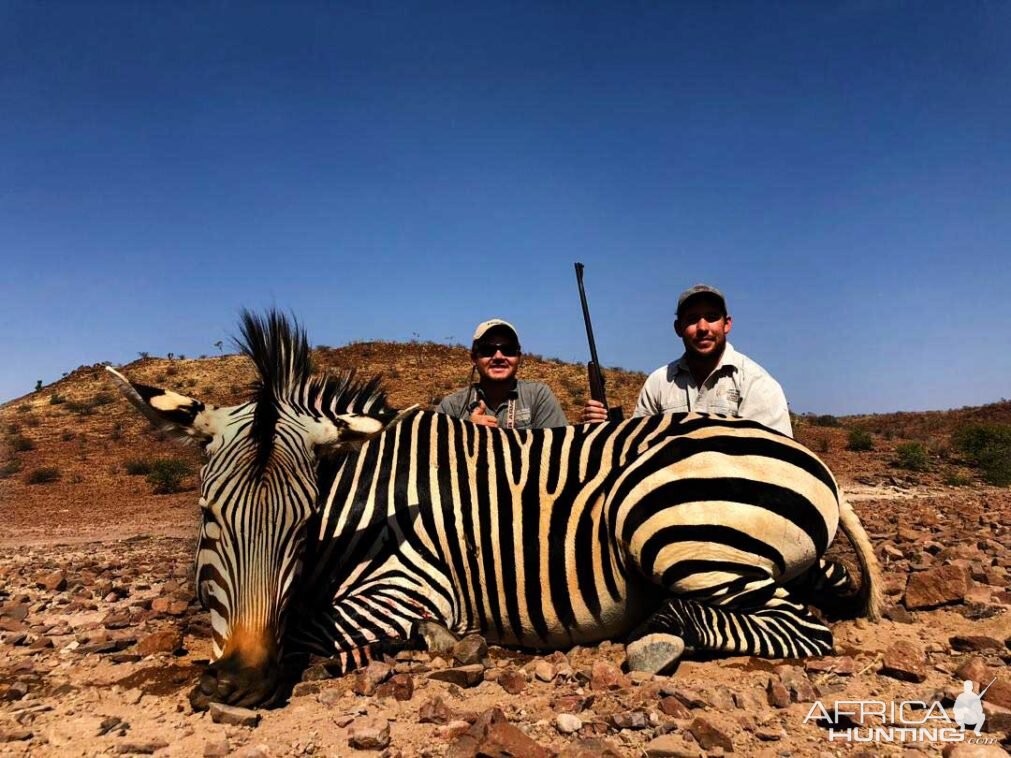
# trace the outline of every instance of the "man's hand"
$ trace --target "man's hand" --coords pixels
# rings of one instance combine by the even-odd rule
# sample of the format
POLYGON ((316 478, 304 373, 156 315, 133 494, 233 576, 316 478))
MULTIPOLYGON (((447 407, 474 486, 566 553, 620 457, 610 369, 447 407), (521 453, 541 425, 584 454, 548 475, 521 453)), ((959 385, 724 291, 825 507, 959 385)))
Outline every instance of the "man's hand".
POLYGON ((607 410, 601 402, 592 399, 587 401, 582 411, 582 419, 583 423, 598 423, 608 421, 607 410))
POLYGON ((498 422, 496 416, 487 414, 487 408, 484 401, 480 401, 478 406, 470 415, 469 420, 474 423, 494 428, 498 427, 498 422))

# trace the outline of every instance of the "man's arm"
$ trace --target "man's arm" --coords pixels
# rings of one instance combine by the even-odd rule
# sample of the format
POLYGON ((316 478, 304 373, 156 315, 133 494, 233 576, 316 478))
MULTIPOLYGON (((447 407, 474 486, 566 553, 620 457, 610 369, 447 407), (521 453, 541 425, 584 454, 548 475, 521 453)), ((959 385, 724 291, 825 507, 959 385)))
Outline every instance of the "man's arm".
POLYGON ((632 417, 635 418, 656 415, 661 413, 661 405, 659 401, 659 397, 660 393, 657 385, 660 380, 659 370, 649 375, 640 392, 632 417))
POLYGON ((792 438, 792 427, 786 397, 779 383, 764 371, 753 378, 745 390, 739 408, 740 416, 757 421, 792 438))

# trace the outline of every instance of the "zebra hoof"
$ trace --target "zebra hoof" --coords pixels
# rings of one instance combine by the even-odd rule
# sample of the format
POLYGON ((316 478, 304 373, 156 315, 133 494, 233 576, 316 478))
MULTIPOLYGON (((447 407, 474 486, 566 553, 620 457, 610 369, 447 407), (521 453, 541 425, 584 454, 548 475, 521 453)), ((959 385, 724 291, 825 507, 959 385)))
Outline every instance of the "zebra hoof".
POLYGON ((433 653, 440 654, 450 652, 459 639, 444 626, 435 622, 426 620, 419 622, 416 632, 424 641, 426 650, 433 653))
POLYGON ((661 632, 647 635, 628 644, 626 648, 626 662, 629 671, 638 671, 654 674, 658 674, 674 666, 685 651, 685 644, 681 637, 661 632))

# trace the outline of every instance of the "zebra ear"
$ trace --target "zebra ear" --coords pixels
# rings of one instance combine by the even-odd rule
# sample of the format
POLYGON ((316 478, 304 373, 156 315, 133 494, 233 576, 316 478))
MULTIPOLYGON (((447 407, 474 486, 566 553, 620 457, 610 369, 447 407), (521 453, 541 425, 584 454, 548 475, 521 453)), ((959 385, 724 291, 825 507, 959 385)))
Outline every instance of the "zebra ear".
POLYGON ((187 440, 193 440, 203 443, 207 442, 213 437, 213 406, 207 406, 198 400, 167 390, 131 382, 118 372, 107 366, 106 368, 120 392, 146 417, 163 430, 187 440))
POLYGON ((338 414, 332 423, 321 422, 313 435, 316 446, 337 450, 346 449, 357 449, 367 440, 392 427, 413 413, 419 406, 415 405, 399 413, 391 419, 385 420, 362 414, 338 414))

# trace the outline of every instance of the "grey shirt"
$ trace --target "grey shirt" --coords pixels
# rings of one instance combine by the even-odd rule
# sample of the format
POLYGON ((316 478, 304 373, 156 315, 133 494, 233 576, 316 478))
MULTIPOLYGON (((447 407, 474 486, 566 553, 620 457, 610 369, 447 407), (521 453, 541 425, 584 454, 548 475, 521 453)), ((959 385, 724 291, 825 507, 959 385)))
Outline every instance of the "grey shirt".
POLYGON ((780 385, 758 364, 743 354, 736 351, 728 342, 716 368, 701 386, 696 383, 684 355, 675 361, 654 371, 647 379, 642 389, 633 416, 638 417, 658 414, 695 411, 749 418, 792 437, 792 431, 786 398, 780 385))
MULTIPOLYGON (((542 383, 517 380, 514 388, 510 393, 508 399, 496 408, 488 407, 488 412, 496 416, 500 428, 526 429, 565 426, 569 423, 552 391, 542 383), (510 414, 510 406, 512 406, 512 427, 509 422, 510 414)), ((443 398, 438 407, 438 411, 459 419, 468 420, 478 401, 487 401, 479 384, 475 384, 470 388, 464 388, 443 398)))

